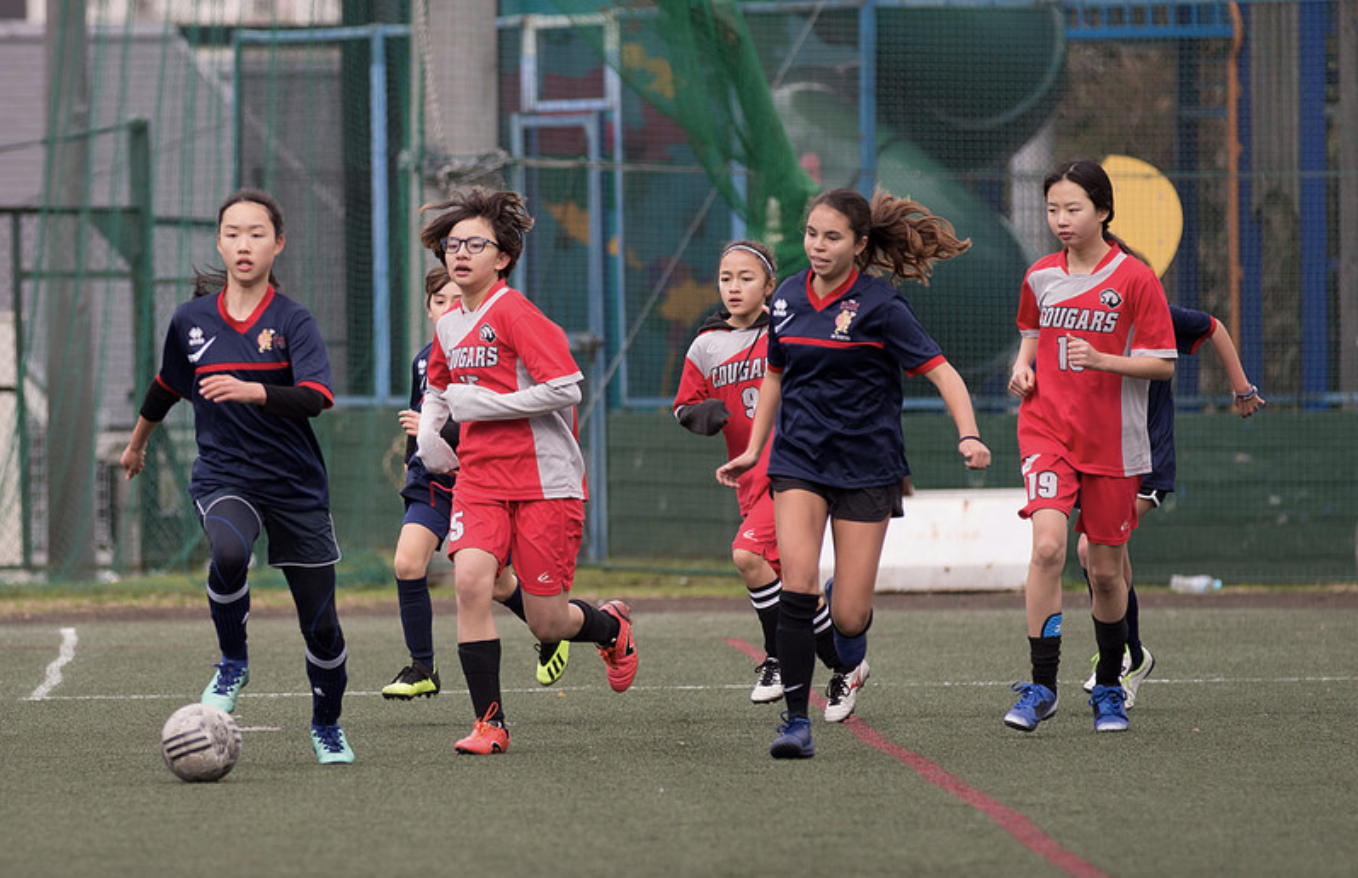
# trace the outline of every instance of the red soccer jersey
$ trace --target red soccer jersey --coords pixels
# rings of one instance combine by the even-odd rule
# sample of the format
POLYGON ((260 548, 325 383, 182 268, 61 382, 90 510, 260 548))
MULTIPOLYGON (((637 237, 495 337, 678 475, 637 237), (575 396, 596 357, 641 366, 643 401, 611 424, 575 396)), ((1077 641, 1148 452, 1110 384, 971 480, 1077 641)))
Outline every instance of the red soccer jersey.
MULTIPOLYGON (((571 356, 565 332, 522 295, 500 281, 476 312, 467 312, 459 303, 439 318, 427 373, 428 387, 441 391, 456 382, 471 383, 504 395, 540 384, 568 384, 580 382, 583 376, 571 356)), ((587 498, 583 457, 578 444, 575 407, 527 418, 462 422, 460 426, 456 491, 472 499, 529 500, 538 499, 587 498)))
POLYGON ((1068 367, 1065 352, 1069 337, 1083 338, 1102 353, 1126 356, 1151 356, 1173 360, 1177 355, 1170 313, 1163 289, 1152 269, 1115 246, 1090 275, 1069 275, 1065 251, 1046 256, 1030 268, 1023 283, 1017 321, 1021 336, 1038 339, 1035 389, 1021 404, 1018 422, 1019 448, 1023 459, 1038 453, 1060 454, 1079 472, 1120 477, 1144 474, 1152 469, 1146 421, 1149 382, 1104 371, 1068 367))
MULTIPOLYGON (((766 319, 761 319, 756 325, 745 329, 733 329, 722 320, 710 321, 691 344, 686 357, 674 408, 695 404, 707 399, 721 399, 732 416, 722 430, 727 445, 728 459, 737 456, 747 449, 762 380, 767 368, 768 325, 766 319)), ((768 488, 767 468, 770 441, 758 463, 738 480, 737 496, 742 516, 747 516, 753 504, 768 488)))

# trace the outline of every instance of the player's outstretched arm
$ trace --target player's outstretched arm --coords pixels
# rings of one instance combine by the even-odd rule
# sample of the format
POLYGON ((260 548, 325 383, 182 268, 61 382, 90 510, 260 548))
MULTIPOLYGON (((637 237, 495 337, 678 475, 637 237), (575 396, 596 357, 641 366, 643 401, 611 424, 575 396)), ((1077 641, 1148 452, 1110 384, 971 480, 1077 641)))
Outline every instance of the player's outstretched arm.
POLYGON ((125 479, 129 481, 144 470, 148 443, 151 435, 159 424, 148 420, 143 416, 139 416, 131 437, 120 457, 120 464, 125 472, 125 479))
POLYGON ((120 456, 120 465, 125 469, 125 479, 130 480, 144 470, 149 438, 180 398, 158 379, 151 382, 146 393, 139 411, 139 415, 128 444, 120 456))
POLYGON ((958 450, 969 469, 986 469, 991 463, 991 451, 981 440, 969 392, 964 380, 951 364, 945 362, 925 374, 940 394, 955 424, 959 434, 958 450))
POLYGON ((1228 377, 1234 396, 1231 409, 1243 418, 1248 418, 1267 403, 1258 393, 1257 387, 1250 383, 1228 330, 1220 320, 1216 320, 1216 326, 1210 338, 1214 350, 1228 377))
POLYGON ((716 469, 716 481, 727 487, 737 487, 738 480, 743 474, 756 465, 762 455, 764 446, 772 432, 778 410, 781 404, 781 372, 767 372, 761 383, 759 397, 751 427, 750 437, 745 452, 716 469))

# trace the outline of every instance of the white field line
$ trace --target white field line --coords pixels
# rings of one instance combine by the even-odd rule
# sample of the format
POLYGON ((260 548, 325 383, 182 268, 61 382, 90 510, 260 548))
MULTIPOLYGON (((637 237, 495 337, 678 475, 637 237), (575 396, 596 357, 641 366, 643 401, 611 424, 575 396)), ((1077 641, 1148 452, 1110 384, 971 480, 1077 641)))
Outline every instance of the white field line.
MULTIPOLYGON (((1154 687, 1170 685, 1306 684, 1358 683, 1358 675, 1324 675, 1319 676, 1263 677, 1226 677, 1222 676, 1174 679, 1153 678, 1148 682, 1154 687)), ((972 687, 1009 688, 1013 681, 926 681, 887 683, 874 677, 871 685, 872 689, 916 689, 972 687)), ((74 696, 50 696, 36 692, 26 700, 71 701, 95 701, 182 700, 184 695, 127 695, 97 694, 74 696)), ((746 690, 750 686, 745 683, 732 684, 679 684, 664 686, 634 686, 628 691, 653 691, 657 692, 746 690)), ((531 694, 561 697, 570 692, 600 691, 605 689, 603 682, 597 685, 546 687, 503 688, 503 693, 520 695, 531 694)), ((303 698, 313 697, 311 691, 279 692, 262 692, 245 690, 240 695, 241 700, 303 698)), ((348 690, 345 697, 376 697, 381 695, 379 690, 348 690)), ((440 696, 468 694, 466 689, 445 687, 440 696)), ((1079 682, 1068 684, 1078 689, 1079 682)))
POLYGON ((78 639, 76 629, 68 627, 60 629, 62 640, 58 656, 47 667, 44 681, 29 695, 27 700, 43 700, 48 697, 48 693, 62 682, 62 667, 73 660, 78 639))

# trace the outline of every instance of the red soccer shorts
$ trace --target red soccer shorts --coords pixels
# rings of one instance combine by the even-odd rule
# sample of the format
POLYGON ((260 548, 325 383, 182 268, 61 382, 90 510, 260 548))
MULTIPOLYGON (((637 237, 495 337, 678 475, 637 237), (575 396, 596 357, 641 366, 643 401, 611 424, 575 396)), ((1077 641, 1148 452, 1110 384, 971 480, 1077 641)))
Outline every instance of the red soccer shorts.
POLYGON ((1121 545, 1126 543, 1137 526, 1136 494, 1141 482, 1141 476, 1121 477, 1087 474, 1075 470, 1065 458, 1053 454, 1045 453, 1030 456, 1023 461, 1023 473, 1028 502, 1019 514, 1026 519, 1039 509, 1054 509, 1069 516, 1078 507, 1079 513, 1074 529, 1086 534, 1092 543, 1107 545, 1121 545))
POLYGON ((455 491, 448 541, 449 558, 462 549, 475 548, 494 554, 502 568, 510 556, 523 591, 533 595, 548 596, 570 591, 583 536, 584 508, 581 499, 511 500, 468 500, 455 491))
POLYGON ((742 523, 732 543, 733 550, 745 550, 761 557, 771 565, 777 575, 781 576, 781 569, 777 544, 773 497, 772 493, 766 491, 755 501, 742 523))

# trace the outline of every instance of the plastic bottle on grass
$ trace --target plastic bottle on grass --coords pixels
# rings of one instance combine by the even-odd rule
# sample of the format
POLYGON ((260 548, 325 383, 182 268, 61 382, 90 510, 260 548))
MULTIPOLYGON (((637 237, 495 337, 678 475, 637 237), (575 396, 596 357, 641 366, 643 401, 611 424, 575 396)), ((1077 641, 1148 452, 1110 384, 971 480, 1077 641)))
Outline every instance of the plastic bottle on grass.
POLYGON ((1199 594, 1212 592, 1220 590, 1222 586, 1221 579, 1206 575, 1181 575, 1177 574, 1171 576, 1170 583, 1171 590, 1178 593, 1199 594))

